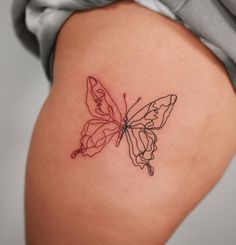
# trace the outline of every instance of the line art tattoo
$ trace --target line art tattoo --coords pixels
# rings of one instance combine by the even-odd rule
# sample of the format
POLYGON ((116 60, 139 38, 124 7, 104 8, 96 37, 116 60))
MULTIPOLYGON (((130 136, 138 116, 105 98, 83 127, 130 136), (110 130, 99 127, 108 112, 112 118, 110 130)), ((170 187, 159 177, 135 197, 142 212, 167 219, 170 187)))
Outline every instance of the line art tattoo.
POLYGON ((159 98, 149 103, 138 110, 130 116, 130 112, 141 99, 141 97, 128 109, 125 92, 123 95, 125 106, 125 112, 123 117, 117 104, 113 99, 110 94, 100 81, 90 75, 87 79, 87 83, 86 104, 89 112, 92 118, 86 122, 80 134, 80 147, 72 152, 71 157, 73 159, 78 155, 87 156, 91 157, 102 151, 105 146, 110 142, 112 138, 116 136, 116 146, 118 147, 124 135, 128 143, 129 155, 134 166, 139 166, 141 170, 146 166, 150 176, 154 176, 154 168, 150 163, 154 158, 154 153, 157 149, 156 142, 157 144, 158 139, 156 135, 156 131, 160 130, 165 124, 170 115, 177 100, 177 95, 171 94, 159 98))

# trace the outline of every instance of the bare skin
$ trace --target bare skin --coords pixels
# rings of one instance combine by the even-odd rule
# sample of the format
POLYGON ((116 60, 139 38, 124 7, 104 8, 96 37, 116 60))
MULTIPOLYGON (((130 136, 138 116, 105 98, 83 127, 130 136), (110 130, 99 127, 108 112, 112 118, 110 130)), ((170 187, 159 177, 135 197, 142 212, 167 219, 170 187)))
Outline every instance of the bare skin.
POLYGON ((74 14, 62 28, 57 41, 53 86, 38 118, 33 135, 29 153, 26 180, 26 236, 29 245, 67 245, 143 244, 150 245, 164 244, 185 217, 219 181, 236 150, 235 130, 236 120, 236 96, 223 65, 190 31, 166 18, 133 3, 123 1, 109 7, 81 13, 74 14), (156 171, 154 176, 150 177, 145 170, 134 167, 129 159, 127 142, 122 140, 119 147, 115 147, 115 140, 111 141, 102 152, 91 158, 80 156, 72 161, 70 154, 78 145, 82 128, 85 122, 91 117, 85 104, 86 78, 90 75, 97 76, 106 86, 119 106, 124 113, 123 92, 127 92, 128 103, 133 104, 140 95, 143 99, 141 106, 170 92, 179 96, 174 111, 165 127, 158 134, 157 152, 153 164, 156 171))

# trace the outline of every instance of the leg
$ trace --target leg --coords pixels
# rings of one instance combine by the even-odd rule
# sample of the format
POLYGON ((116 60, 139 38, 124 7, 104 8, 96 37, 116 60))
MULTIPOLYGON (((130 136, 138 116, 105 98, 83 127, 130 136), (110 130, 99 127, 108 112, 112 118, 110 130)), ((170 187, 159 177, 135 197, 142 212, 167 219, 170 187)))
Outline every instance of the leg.
POLYGON ((58 245, 63 244, 114 244, 164 244, 179 224, 186 216, 214 186, 220 178, 236 150, 235 134, 236 116, 236 97, 222 64, 217 59, 196 37, 183 27, 134 3, 123 1, 109 7, 73 15, 63 27, 58 38, 54 71, 54 83, 50 94, 42 109, 34 131, 29 155, 26 182, 26 229, 28 244, 58 245), (174 93, 178 95, 178 100, 168 122, 158 134, 157 150, 153 164, 156 171, 153 177, 132 165, 128 152, 127 142, 123 139, 117 148, 114 139, 98 154, 93 157, 82 157, 72 160, 69 155, 78 145, 81 129, 90 116, 85 103, 86 91, 86 78, 90 75, 96 76, 104 83, 120 108, 124 111, 123 92, 127 92, 127 99, 131 105, 140 95, 144 104, 164 95, 174 93))

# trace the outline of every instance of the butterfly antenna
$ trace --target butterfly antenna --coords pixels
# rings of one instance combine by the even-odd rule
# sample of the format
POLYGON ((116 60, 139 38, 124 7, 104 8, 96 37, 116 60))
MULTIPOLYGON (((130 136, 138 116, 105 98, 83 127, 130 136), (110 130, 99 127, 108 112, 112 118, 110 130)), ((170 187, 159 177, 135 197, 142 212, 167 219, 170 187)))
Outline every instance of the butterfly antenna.
POLYGON ((123 95, 125 106, 125 115, 127 115, 127 109, 128 111, 127 107, 126 94, 125 92, 123 95))
POLYGON ((127 114, 128 114, 131 109, 141 100, 141 97, 139 97, 135 103, 128 109, 127 114))

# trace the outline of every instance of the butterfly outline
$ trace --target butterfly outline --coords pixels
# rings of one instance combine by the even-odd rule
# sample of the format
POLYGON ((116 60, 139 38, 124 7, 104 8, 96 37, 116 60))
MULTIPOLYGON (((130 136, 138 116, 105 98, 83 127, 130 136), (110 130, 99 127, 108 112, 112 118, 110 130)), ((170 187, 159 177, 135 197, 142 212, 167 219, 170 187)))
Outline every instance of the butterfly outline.
POLYGON ((72 152, 71 157, 73 159, 79 154, 91 157, 102 151, 104 147, 108 144, 113 137, 117 134, 116 144, 117 148, 125 134, 129 149, 129 155, 134 166, 139 166, 141 170, 146 166, 150 176, 154 176, 154 168, 149 162, 154 159, 154 153, 157 149, 156 143, 159 140, 153 130, 160 130, 165 124, 170 115, 177 100, 177 95, 173 94, 170 94, 152 101, 141 108, 130 117, 127 116, 133 108, 141 100, 141 96, 128 110, 126 99, 126 93, 123 94, 125 105, 125 112, 123 118, 118 106, 102 83, 92 76, 88 76, 87 83, 86 104, 89 112, 92 118, 86 122, 81 132, 80 147, 72 152))

